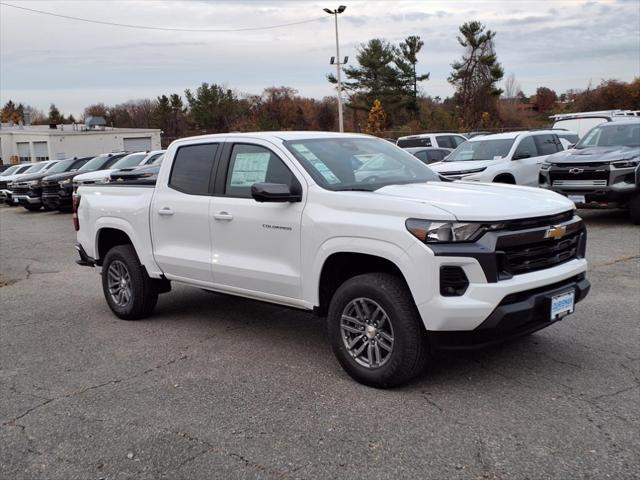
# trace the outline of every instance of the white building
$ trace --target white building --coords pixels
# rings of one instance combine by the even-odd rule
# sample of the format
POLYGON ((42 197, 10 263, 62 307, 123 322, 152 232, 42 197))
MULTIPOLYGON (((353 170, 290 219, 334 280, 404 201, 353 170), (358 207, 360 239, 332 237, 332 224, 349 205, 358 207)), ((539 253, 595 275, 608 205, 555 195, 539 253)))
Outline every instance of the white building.
POLYGON ((80 124, 56 125, 52 126, 44 125, 21 125, 1 124, 0 131, 0 163, 9 164, 75 157, 95 156, 102 153, 122 151, 134 151, 157 150, 161 148, 160 129, 112 128, 88 123, 86 125, 80 124))

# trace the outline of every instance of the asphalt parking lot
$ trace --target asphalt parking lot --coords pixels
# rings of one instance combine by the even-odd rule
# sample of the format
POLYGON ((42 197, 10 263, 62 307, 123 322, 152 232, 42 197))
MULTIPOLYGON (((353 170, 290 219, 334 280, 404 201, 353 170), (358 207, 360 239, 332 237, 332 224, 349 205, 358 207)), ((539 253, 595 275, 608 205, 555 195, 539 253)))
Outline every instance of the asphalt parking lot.
POLYGON ((421 378, 405 387, 385 392, 356 384, 341 369, 330 350, 322 320, 310 314, 179 286, 160 298, 154 317, 132 323, 118 320, 107 310, 96 271, 75 265, 74 236, 70 215, 0 207, 0 478, 11 479, 387 478, 522 479, 639 478, 640 470, 640 228, 631 225, 622 212, 580 211, 588 224, 591 293, 572 316, 525 339, 486 351, 439 356, 421 378))

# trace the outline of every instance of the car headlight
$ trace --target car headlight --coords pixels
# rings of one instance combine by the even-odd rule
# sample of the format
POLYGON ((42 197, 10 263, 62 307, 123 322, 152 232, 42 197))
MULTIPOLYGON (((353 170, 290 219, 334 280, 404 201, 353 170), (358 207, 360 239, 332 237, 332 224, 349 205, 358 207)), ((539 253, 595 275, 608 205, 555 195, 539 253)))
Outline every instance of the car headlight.
POLYGON ((63 180, 57 183, 61 186, 67 185, 72 183, 72 179, 70 178, 68 179, 63 180))
POLYGON ((428 243, 472 242, 481 237, 486 231, 495 230, 502 228, 503 224, 491 224, 472 222, 449 222, 433 221, 418 219, 407 219, 405 223, 407 229, 410 233, 423 242, 428 243))
POLYGON ((616 168, 631 168, 636 167, 640 163, 640 159, 638 158, 634 158, 632 159, 620 161, 612 162, 613 167, 616 168))
POLYGON ((102 184, 109 183, 110 181, 110 177, 105 177, 98 179, 94 182, 97 184, 102 184))
POLYGON ((543 162, 540 168, 542 170, 549 170, 549 169, 553 164, 549 162, 545 161, 546 162, 543 162))

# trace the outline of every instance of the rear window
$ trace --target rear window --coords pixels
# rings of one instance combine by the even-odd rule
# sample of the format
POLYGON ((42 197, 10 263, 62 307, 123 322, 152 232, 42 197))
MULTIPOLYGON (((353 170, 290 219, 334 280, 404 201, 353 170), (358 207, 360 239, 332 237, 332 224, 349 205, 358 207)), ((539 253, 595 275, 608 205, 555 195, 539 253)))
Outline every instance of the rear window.
POLYGON ((398 139, 396 145, 401 148, 420 147, 428 147, 433 146, 429 137, 408 137, 410 138, 398 139))
POLYGON ((211 173, 214 165, 218 144, 200 144, 196 145, 189 145, 178 148, 172 167, 169 182, 169 187, 184 193, 194 195, 207 195, 209 192, 209 185, 211 173))

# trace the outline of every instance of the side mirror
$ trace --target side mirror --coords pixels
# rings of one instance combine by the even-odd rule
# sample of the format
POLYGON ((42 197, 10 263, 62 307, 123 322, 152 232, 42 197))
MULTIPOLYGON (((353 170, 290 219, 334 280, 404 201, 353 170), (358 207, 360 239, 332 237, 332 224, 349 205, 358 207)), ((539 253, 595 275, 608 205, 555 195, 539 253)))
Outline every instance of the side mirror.
POLYGON ((513 158, 513 160, 525 159, 526 158, 531 158, 531 157, 530 153, 526 152, 519 152, 521 153, 516 153, 513 158))
POLYGON ((258 202, 300 202, 302 198, 301 188, 295 184, 292 188, 288 184, 269 183, 254 183, 251 188, 251 196, 258 202))
POLYGON ((569 144, 567 147, 567 151, 568 149, 572 149, 574 148, 576 144, 569 144))

